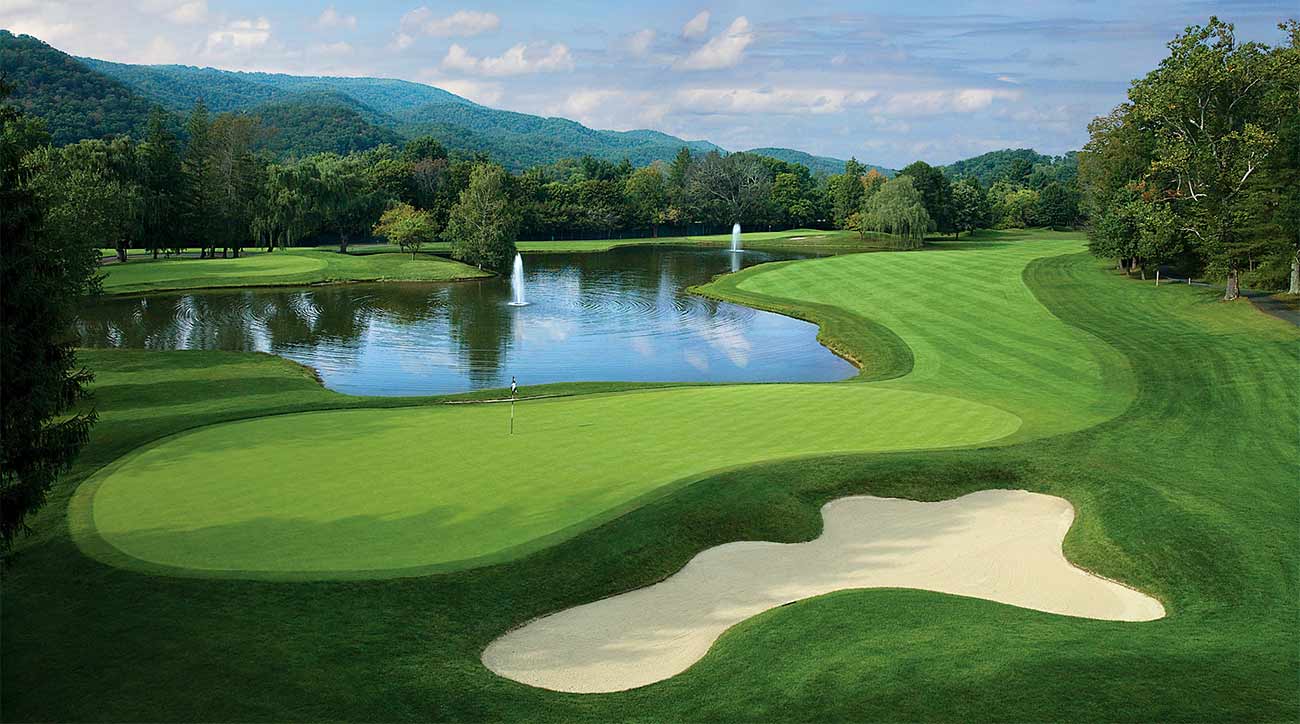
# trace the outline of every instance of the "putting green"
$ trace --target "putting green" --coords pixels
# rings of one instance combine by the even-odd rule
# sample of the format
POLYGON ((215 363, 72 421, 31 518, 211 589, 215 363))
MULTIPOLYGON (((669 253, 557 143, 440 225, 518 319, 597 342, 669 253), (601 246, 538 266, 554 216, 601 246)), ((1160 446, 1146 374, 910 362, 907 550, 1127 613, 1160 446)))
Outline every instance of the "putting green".
POLYGON ((953 398, 862 386, 774 385, 755 390, 734 386, 621 393, 566 400, 534 400, 518 405, 515 435, 508 435, 508 406, 488 405, 361 410, 277 416, 203 428, 136 452, 102 482, 93 504, 93 521, 100 535, 120 551, 148 563, 209 571, 313 572, 395 570, 469 562, 506 552, 579 523, 588 523, 665 484, 714 469, 791 456, 848 451, 884 451, 974 444, 1008 435, 1020 425, 1017 417, 991 407, 953 398))
POLYGON ((462 568, 514 557, 598 524, 671 487, 720 469, 776 459, 841 452, 878 452, 965 446, 1046 436, 1093 425, 1122 411, 1132 398, 1122 359, 1098 340, 1061 322, 1038 303, 1020 278, 1033 259, 1079 251, 1079 238, 1018 244, 953 246, 930 252, 837 257, 761 268, 724 278, 738 296, 826 304, 886 324, 914 350, 913 373, 883 383, 855 384, 712 386, 643 391, 520 402, 515 436, 507 435, 508 408, 497 404, 322 412, 261 418, 198 429, 139 450, 99 473, 80 493, 90 506, 78 527, 84 547, 115 563, 157 571, 278 578, 370 577, 462 568))

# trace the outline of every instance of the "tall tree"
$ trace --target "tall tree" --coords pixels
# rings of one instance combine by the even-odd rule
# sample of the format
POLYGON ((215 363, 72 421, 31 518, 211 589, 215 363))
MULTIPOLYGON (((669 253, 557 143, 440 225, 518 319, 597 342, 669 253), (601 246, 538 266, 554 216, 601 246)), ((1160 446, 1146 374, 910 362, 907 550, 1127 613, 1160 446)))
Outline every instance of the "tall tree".
POLYGON ((987 192, 975 177, 969 177, 953 184, 952 219, 953 230, 958 235, 964 231, 969 232, 987 226, 991 214, 987 192))
POLYGON ((737 223, 746 220, 750 214, 757 212, 769 197, 771 178, 767 169, 757 157, 743 153, 735 153, 723 156, 715 151, 709 153, 694 166, 691 183, 693 193, 705 203, 717 205, 726 221, 737 223))
POLYGON ((252 152, 260 127, 258 119, 246 115, 220 114, 209 128, 209 159, 207 184, 211 194, 211 211, 216 215, 217 235, 225 256, 228 248, 233 247, 235 257, 239 256, 241 248, 250 237, 253 219, 253 196, 258 184, 260 170, 252 152))
POLYGON ((657 238, 659 225, 664 222, 668 195, 664 177, 658 167, 652 165, 636 170, 627 178, 625 189, 634 224, 651 227, 653 236, 657 238))
POLYGON ((176 245, 175 224, 182 182, 181 163, 177 139, 167 125, 168 116, 160 107, 155 107, 150 117, 145 141, 139 149, 141 187, 141 235, 144 246, 157 258, 158 252, 176 245))
POLYGON ((1046 226, 1056 229, 1061 229, 1073 227, 1078 217, 1078 201, 1072 189, 1057 181, 1053 180, 1048 182, 1039 192, 1037 214, 1039 222, 1046 226))
POLYGON ((939 233, 955 233, 952 221, 952 191, 950 181, 941 169, 932 166, 922 161, 916 161, 900 171, 898 175, 912 177, 916 190, 920 193, 927 212, 939 233))
MULTIPOLYGON (((16 535, 27 529, 27 518, 42 506, 56 477, 70 468, 97 417, 82 406, 91 373, 77 365, 70 329, 82 299, 98 290, 96 238, 85 224, 94 220, 51 215, 41 190, 33 187, 32 177, 44 171, 53 154, 32 158, 32 151, 49 143, 43 124, 6 104, 0 106, 0 242, 0 393, 4 409, 0 419, 0 550, 9 551, 16 535)), ((0 100, 8 95, 9 89, 0 84, 0 100)))
POLYGON ((178 249, 190 242, 199 245, 201 258, 207 256, 208 250, 214 246, 218 231, 217 204, 217 191, 214 185, 213 162, 214 152, 210 135, 211 121, 206 105, 199 98, 187 119, 185 126, 187 139, 181 162, 182 185, 181 222, 184 240, 176 244, 178 249))
POLYGON ((346 253, 351 238, 368 232, 383 207, 383 201, 377 193, 369 187, 369 180, 358 158, 350 156, 345 157, 332 154, 323 154, 316 159, 320 180, 320 202, 321 216, 325 226, 339 236, 339 253, 346 253))
POLYGON ((1294 57, 1280 60, 1259 42, 1238 43, 1233 26, 1213 17, 1205 26, 1192 26, 1168 44, 1170 54, 1156 70, 1134 83, 1129 95, 1136 114, 1156 131, 1157 151, 1150 170, 1170 196, 1182 229, 1194 236, 1215 269, 1227 276, 1225 300, 1238 298, 1240 270, 1246 265, 1251 241, 1238 230, 1245 221, 1248 184, 1278 144, 1277 125, 1288 109, 1277 104, 1283 96, 1269 92, 1284 74, 1299 72, 1294 57))
POLYGON ((520 220, 518 210, 511 200, 506 188, 506 172, 499 165, 483 163, 473 167, 467 188, 461 193, 459 203, 452 209, 446 235, 450 237, 453 257, 481 268, 501 270, 513 259, 520 220))

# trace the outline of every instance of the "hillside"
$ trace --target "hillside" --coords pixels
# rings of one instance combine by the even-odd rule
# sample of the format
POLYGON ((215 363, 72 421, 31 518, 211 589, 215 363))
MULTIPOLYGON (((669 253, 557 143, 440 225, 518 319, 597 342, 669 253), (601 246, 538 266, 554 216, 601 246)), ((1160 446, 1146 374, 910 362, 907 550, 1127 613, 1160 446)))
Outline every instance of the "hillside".
MULTIPOLYGON (((752 149, 746 152, 767 156, 791 163, 798 163, 808 167, 816 175, 830 175, 844 173, 846 160, 824 156, 817 156, 801 151, 783 148, 764 147, 752 149)), ((869 169, 874 169, 888 177, 896 176, 897 170, 869 164, 864 164, 869 169)))
POLYGON ((0 29, 0 67, 6 80, 14 86, 10 100, 27 112, 43 118, 55 144, 68 144, 84 138, 97 138, 107 135, 141 133, 145 127, 153 106, 151 101, 124 84, 93 71, 70 56, 31 36, 14 34, 0 29))
POLYGON ((468 100, 432 86, 394 79, 308 76, 230 71, 181 65, 133 65, 86 58, 77 58, 86 66, 136 89, 170 109, 186 112, 200 96, 211 111, 218 112, 244 110, 268 101, 285 101, 306 92, 328 92, 351 98, 384 115, 432 103, 472 104, 468 100))
POLYGON ((975 177, 986 186, 998 180, 1009 178, 1016 181, 1024 181, 1036 170, 1051 170, 1049 175, 1060 178, 1071 176, 1076 163, 1075 155, 1071 153, 1061 157, 1057 157, 1041 154, 1031 149, 1003 149, 982 154, 971 158, 958 161, 943 168, 944 172, 951 178, 975 177))
MULTIPOLYGON (((684 145, 699 154, 722 148, 706 140, 689 141, 654 130, 616 131, 593 129, 571 120, 488 108, 434 86, 394 79, 308 76, 230 71, 182 65, 136 65, 70 56, 33 38, 5 33, 1 44, 4 71, 21 86, 14 98, 32 113, 46 118, 58 144, 115 133, 141 133, 153 104, 161 105, 181 118, 201 97, 211 112, 245 112, 260 115, 267 126, 277 130, 263 143, 266 149, 279 155, 303 155, 323 151, 345 152, 432 134, 450 150, 462 153, 484 153, 513 171, 585 155, 616 162, 626 158, 639 167, 657 160, 669 162, 684 145)), ((816 174, 842 173, 844 161, 783 148, 760 148, 753 152, 807 165, 816 174)))
POLYGON ((258 146, 280 157, 302 157, 321 152, 332 152, 340 154, 371 149, 383 143, 399 146, 406 140, 389 127, 374 124, 369 118, 378 115, 374 110, 355 100, 336 93, 322 91, 305 93, 262 104, 247 110, 249 114, 258 116, 269 133, 258 146))

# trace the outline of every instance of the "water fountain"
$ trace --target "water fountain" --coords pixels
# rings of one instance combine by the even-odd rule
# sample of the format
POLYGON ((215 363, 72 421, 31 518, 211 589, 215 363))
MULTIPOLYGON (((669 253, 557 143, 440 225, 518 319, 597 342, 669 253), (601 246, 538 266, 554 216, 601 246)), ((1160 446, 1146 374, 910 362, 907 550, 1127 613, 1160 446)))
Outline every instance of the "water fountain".
POLYGON ((740 238, 741 232, 741 228, 738 222, 733 224, 731 239, 731 248, 730 250, 733 254, 742 252, 740 238))
POLYGON ((511 306, 526 306, 523 278, 523 265, 521 255, 517 253, 514 259, 511 280, 511 285, 513 296, 513 300, 507 304, 511 306))

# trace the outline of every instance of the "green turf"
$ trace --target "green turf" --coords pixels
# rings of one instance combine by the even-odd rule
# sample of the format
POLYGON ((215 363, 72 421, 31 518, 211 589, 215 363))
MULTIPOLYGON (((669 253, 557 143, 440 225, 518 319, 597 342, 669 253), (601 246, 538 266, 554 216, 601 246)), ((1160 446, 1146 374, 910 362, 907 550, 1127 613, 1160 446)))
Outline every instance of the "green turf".
MULTIPOLYGON (((858 232, 838 230, 791 229, 771 232, 746 232, 742 234, 742 245, 747 248, 769 250, 804 251, 816 253, 837 253, 871 251, 893 248, 893 241, 887 236, 874 234, 864 239, 858 232)), ((524 253, 568 253, 597 252, 631 246, 730 246, 731 234, 715 235, 646 237, 572 240, 521 241, 517 243, 518 250, 524 253)), ((352 245, 348 252, 353 254, 385 253, 398 250, 396 246, 384 244, 352 245)), ((422 247, 422 253, 445 254, 450 253, 450 243, 438 242, 422 247)), ((328 250, 335 246, 321 246, 317 249, 328 250)))
POLYGON ((410 255, 395 253, 364 255, 346 255, 319 249, 289 249, 270 253, 259 253, 235 259, 193 259, 131 260, 124 264, 104 265, 104 292, 112 294, 122 294, 198 288, 308 284, 326 282, 391 280, 404 281, 444 281, 481 277, 490 275, 457 262, 430 255, 417 255, 413 260, 410 255))
MULTIPOLYGON (((286 583, 150 576, 82 556, 63 525, 72 491, 88 473, 143 443, 194 426, 270 413, 347 406, 411 405, 414 401, 344 397, 323 391, 297 366, 266 356, 208 352, 85 351, 81 358, 100 373, 96 388, 103 417, 77 469, 60 484, 3 581, 0 714, 5 721, 415 720, 597 720, 1294 721, 1300 718, 1300 585, 1300 503, 1295 488, 1300 408, 1300 332, 1241 303, 1222 304, 1214 291, 1178 285, 1156 287, 1106 272, 1107 264, 1077 254, 1034 261, 1022 280, 1048 311, 1120 354, 1114 374, 1131 379, 1130 405, 1115 419, 1070 433, 989 449, 836 456, 761 464, 709 477, 530 556, 499 565, 418 578, 286 583), (846 591, 772 610, 729 631, 703 660, 678 677, 631 692, 591 696, 543 692, 494 676, 477 659, 487 642, 530 618, 659 581, 702 549, 737 539, 804 540, 819 534, 821 503, 848 494, 875 494, 937 500, 991 487, 1014 487, 1065 496, 1079 512, 1065 545, 1071 561, 1159 596, 1170 614, 1158 622, 1131 624, 1075 619, 923 591, 846 591)), ((888 338, 855 348, 878 365, 872 377, 895 378, 914 361, 888 338)), ((847 332, 855 317, 808 305, 797 309, 847 332)), ((457 455, 454 442, 424 436, 411 445, 446 459, 457 455)), ((700 435, 717 436, 719 426, 703 421, 700 435)))
POLYGON ((1062 323, 1040 306, 1020 280, 1024 268, 1033 259, 1078 250, 1079 239, 1068 237, 1030 244, 957 245, 951 250, 915 255, 876 255, 771 266, 735 276, 737 288, 773 299, 795 296, 867 316, 882 316, 904 343, 924 354, 905 377, 868 385, 755 385, 668 390, 520 403, 518 434, 509 436, 505 407, 485 406, 274 417, 208 429, 168 440, 119 462, 82 491, 91 512, 82 523, 89 550, 124 565, 164 566, 203 572, 329 577, 411 573, 410 569, 467 567, 522 554, 603 521, 658 489, 699 478, 710 471, 773 459, 840 452, 876 452, 975 445, 1015 434, 1020 439, 1087 427, 1119 413, 1128 402, 1126 376, 1109 386, 1103 370, 1107 349, 1093 338, 1062 323), (420 439, 454 440, 459 454, 443 460, 410 444, 420 439), (997 321, 976 327, 965 313, 973 304, 997 321), (884 314, 899 285, 914 291, 884 314), (867 291, 842 297, 837 291, 853 280, 867 291), (700 435, 701 424, 717 425, 723 436, 700 435), (340 458, 332 453, 366 441, 340 458), (950 290, 960 279, 966 294, 950 290))
POLYGON ((1009 435, 1020 426, 1015 415, 955 398, 855 386, 832 390, 821 384, 703 387, 521 402, 514 436, 508 434, 508 405, 448 406, 399 410, 360 410, 273 417, 206 428, 136 453, 98 481, 93 500, 93 526, 110 545, 148 563, 207 571, 298 572, 321 574, 384 572, 429 566, 458 567, 535 549, 539 538, 596 524, 652 490, 722 468, 781 458, 834 452, 899 450, 971 445, 1009 435), (720 435, 701 435, 700 424, 716 419, 720 435), (455 446, 456 456, 444 456, 436 440, 455 446))
MULTIPOLYGON (((128 250, 128 263, 103 265, 105 293, 129 294, 190 289, 255 286, 272 286, 361 281, 451 281, 492 275, 444 257, 451 252, 449 243, 439 242, 425 246, 414 258, 389 244, 352 244, 348 254, 338 254, 336 244, 285 249, 270 253, 257 249, 248 250, 239 258, 199 259, 195 258, 151 259, 144 250, 128 250)), ((863 239, 854 232, 796 229, 777 232, 756 232, 745 234, 745 243, 749 248, 831 254, 881 250, 889 247, 888 239, 863 239)), ((730 243, 730 235, 711 236, 520 242, 517 247, 524 253, 600 252, 627 246, 663 245, 670 246, 722 246, 730 243)), ((114 249, 101 249, 104 257, 114 256, 114 249)))

